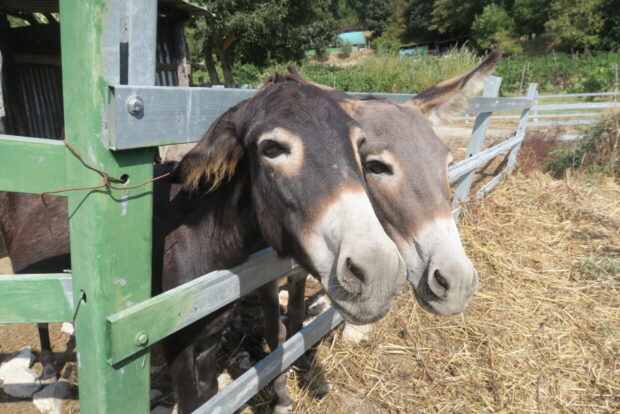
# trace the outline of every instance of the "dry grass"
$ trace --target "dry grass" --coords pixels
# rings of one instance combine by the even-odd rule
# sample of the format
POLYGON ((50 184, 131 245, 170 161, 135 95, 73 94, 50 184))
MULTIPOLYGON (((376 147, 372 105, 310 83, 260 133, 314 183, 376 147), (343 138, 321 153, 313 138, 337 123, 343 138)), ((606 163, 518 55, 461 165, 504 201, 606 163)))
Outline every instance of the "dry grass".
POLYGON ((324 339, 318 347, 315 365, 310 376, 310 384, 319 385, 323 376, 333 383, 333 389, 323 400, 313 396, 313 387, 298 387, 300 377, 290 376, 289 387, 296 402, 296 413, 515 413, 571 413, 620 412, 620 187, 608 178, 594 183, 572 178, 556 180, 538 171, 530 175, 516 174, 486 198, 469 207, 460 226, 464 243, 481 276, 481 288, 464 315, 445 317, 428 314, 417 306, 409 289, 401 295, 389 316, 378 324, 370 342, 360 345, 348 345, 339 340, 339 330, 324 339))

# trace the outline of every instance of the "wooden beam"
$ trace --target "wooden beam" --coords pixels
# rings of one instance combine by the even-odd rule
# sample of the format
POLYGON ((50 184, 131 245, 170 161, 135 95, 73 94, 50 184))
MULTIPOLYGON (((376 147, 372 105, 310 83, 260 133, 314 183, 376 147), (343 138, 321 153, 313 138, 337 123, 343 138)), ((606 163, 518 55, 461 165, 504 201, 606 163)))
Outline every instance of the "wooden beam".
POLYGON ((72 280, 70 275, 64 274, 15 274, 13 275, 0 275, 0 324, 17 323, 64 322, 72 321, 73 310, 72 287, 72 280))
MULTIPOLYGON (((63 189, 69 187, 66 175, 66 158, 68 151, 62 141, 45 139, 0 135, 0 191, 7 191, 39 194, 48 191, 63 189)), ((58 195, 67 195, 61 193, 58 195)))
POLYGON ((271 280, 281 276, 296 268, 292 259, 280 259, 272 249, 266 249, 252 256, 250 260, 232 269, 215 271, 113 314, 107 317, 107 328, 109 340, 106 356, 109 363, 113 365, 120 362, 171 334, 249 293, 271 280), (146 335, 147 341, 139 346, 135 339, 142 334, 146 335))

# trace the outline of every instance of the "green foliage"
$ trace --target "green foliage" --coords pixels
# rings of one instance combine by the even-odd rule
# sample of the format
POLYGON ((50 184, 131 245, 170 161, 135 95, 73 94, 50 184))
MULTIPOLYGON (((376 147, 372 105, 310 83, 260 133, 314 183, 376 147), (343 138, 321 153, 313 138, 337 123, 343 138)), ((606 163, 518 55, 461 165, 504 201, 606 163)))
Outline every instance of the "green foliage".
POLYGON ((620 113, 615 113, 605 118, 593 127, 586 131, 584 138, 571 144, 559 147, 552 151, 553 159, 546 164, 546 169, 556 177, 560 177, 568 170, 579 170, 586 173, 605 174, 620 180, 620 113))
POLYGON ((544 25, 549 16, 549 5, 552 0, 514 0, 510 14, 514 17, 516 24, 519 29, 519 34, 529 36, 534 35, 538 35, 544 32, 544 25))
POLYGON ((516 34, 516 27, 514 19, 508 13, 505 9, 498 5, 494 4, 489 4, 484 8, 482 13, 478 15, 473 23, 472 28, 474 32, 474 38, 478 45, 484 48, 498 48, 506 53, 514 53, 520 51, 516 34))
POLYGON ((600 0, 600 9, 601 13, 605 18, 601 32, 603 35, 601 38, 601 46, 606 49, 620 51, 620 5, 618 4, 618 0, 600 0))
POLYGON ((388 32, 384 32, 381 36, 377 38, 372 41, 372 47, 376 50, 378 54, 389 55, 397 55, 401 44, 398 38, 388 32))
POLYGON ((582 279, 589 280, 612 280, 620 283, 620 260, 603 257, 596 257, 583 262, 580 267, 580 271, 582 279))
POLYGON ((394 0, 368 0, 364 1, 357 1, 352 3, 357 3, 358 11, 361 21, 365 29, 372 30, 378 33, 382 33, 393 18, 396 10, 394 0))
POLYGON ((19 27, 29 26, 30 25, 27 21, 20 18, 9 15, 7 16, 10 27, 14 28, 19 27))
POLYGON ((403 16, 405 27, 403 35, 404 38, 419 41, 435 40, 440 38, 442 36, 436 31, 431 29, 433 5, 434 0, 411 0, 403 11, 403 16))
MULTIPOLYGON (((475 66, 479 59, 476 54, 466 48, 462 48, 437 57, 426 57, 422 59, 400 58, 393 54, 377 54, 362 63, 344 68, 319 63, 305 64, 299 69, 311 79, 348 91, 360 91, 414 93, 461 73, 475 66)), ((495 75, 503 78, 501 93, 510 95, 519 93, 524 65, 529 65, 523 80, 524 87, 533 82, 538 84, 539 93, 577 93, 613 90, 615 80, 612 63, 620 62, 620 53, 606 53, 598 52, 580 56, 562 53, 557 53, 542 57, 507 56, 500 59, 495 75)), ((234 63, 232 71, 237 83, 248 83, 256 86, 274 70, 285 71, 287 66, 299 62, 285 61, 283 62, 272 62, 265 68, 251 64, 234 63)), ((195 76, 206 76, 200 69, 195 76)))
POLYGON ((474 21, 476 16, 482 12, 485 5, 491 3, 491 0, 473 1, 451 0, 434 0, 434 4, 432 14, 432 24, 428 27, 432 30, 436 30, 440 33, 452 36, 459 36, 468 34, 474 21))
POLYGON ((615 80, 612 64, 620 62, 620 53, 611 53, 597 52, 583 55, 560 53, 552 53, 545 56, 504 56, 500 60, 495 74, 503 78, 502 87, 502 93, 513 93, 519 90, 525 64, 529 65, 523 80, 523 84, 537 83, 540 92, 547 93, 576 93, 605 91, 613 89, 615 80))
POLYGON ((341 45, 340 51, 338 55, 341 58, 345 58, 349 57, 353 49, 353 45, 351 43, 347 42, 343 42, 342 47, 341 45))
POLYGON ((488 0, 474 1, 450 0, 402 0, 399 2, 403 24, 403 29, 399 35, 404 39, 415 42, 466 39, 472 39, 484 49, 496 44, 508 53, 519 53, 523 50, 536 52, 541 47, 541 42, 531 40, 544 38, 546 50, 557 50, 564 51, 594 49, 611 50, 620 50, 620 6, 617 0, 488 0))
POLYGON ((545 23, 545 35, 549 40, 551 47, 566 50, 591 48, 597 45, 600 41, 599 35, 603 26, 603 17, 599 8, 599 0, 553 0, 550 9, 550 15, 552 18, 545 23))

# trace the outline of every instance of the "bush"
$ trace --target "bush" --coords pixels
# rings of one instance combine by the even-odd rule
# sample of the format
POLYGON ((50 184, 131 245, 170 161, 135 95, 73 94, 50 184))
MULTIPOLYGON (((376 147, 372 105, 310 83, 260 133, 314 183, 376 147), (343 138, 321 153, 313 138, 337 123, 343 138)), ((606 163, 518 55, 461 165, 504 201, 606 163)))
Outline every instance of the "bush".
POLYGON ((348 42, 344 42, 341 47, 338 56, 341 58, 348 58, 350 55, 353 49, 353 45, 352 44, 348 42))
POLYGON ((579 170, 583 172, 610 175, 620 182, 620 113, 616 113, 607 117, 586 132, 584 138, 571 144, 558 147, 552 151, 553 159, 547 163, 546 169, 556 177, 561 177, 568 170, 579 170))
POLYGON ((380 36, 372 41, 372 46, 379 54, 390 55, 397 55, 401 44, 398 38, 389 32, 386 32, 380 36))
POLYGON ((537 83, 539 93, 577 93, 607 91, 613 89, 615 80, 612 64, 620 61, 620 53, 597 52, 591 54, 583 55, 560 53, 554 53, 543 56, 506 56, 500 59, 495 75, 503 78, 502 87, 502 93, 515 93, 519 88, 524 65, 529 64, 529 69, 525 72, 524 86, 532 82, 537 83))
POLYGON ((328 51, 326 47, 321 47, 316 49, 316 57, 317 61, 322 62, 323 62, 327 61, 329 56, 328 51))

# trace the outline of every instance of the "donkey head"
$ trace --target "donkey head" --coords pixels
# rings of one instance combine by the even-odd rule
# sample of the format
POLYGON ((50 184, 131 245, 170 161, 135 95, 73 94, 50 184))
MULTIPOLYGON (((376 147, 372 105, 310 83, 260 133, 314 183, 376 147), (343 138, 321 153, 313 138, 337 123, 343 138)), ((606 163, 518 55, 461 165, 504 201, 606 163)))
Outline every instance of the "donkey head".
POLYGON ((276 78, 253 97, 230 109, 216 121, 195 148, 183 158, 176 173, 188 190, 208 191, 242 182, 248 205, 261 235, 279 254, 293 257, 323 283, 334 304, 346 319, 354 323, 365 323, 378 319, 388 311, 393 298, 405 278, 405 266, 396 246, 383 230, 373 210, 359 166, 357 125, 328 93, 314 86, 292 82, 280 82, 276 78))
POLYGON ((333 89, 332 94, 340 104, 361 126, 365 137, 359 148, 364 174, 375 211, 386 231, 398 247, 407 265, 407 279, 412 283, 419 303, 427 310, 441 314, 461 313, 478 286, 478 277, 473 265, 465 253, 451 211, 448 166, 452 159, 448 148, 433 131, 432 124, 440 122, 457 110, 472 96, 479 92, 498 61, 499 53, 493 52, 482 64, 472 71, 429 88, 402 105, 383 100, 355 98, 333 89))

